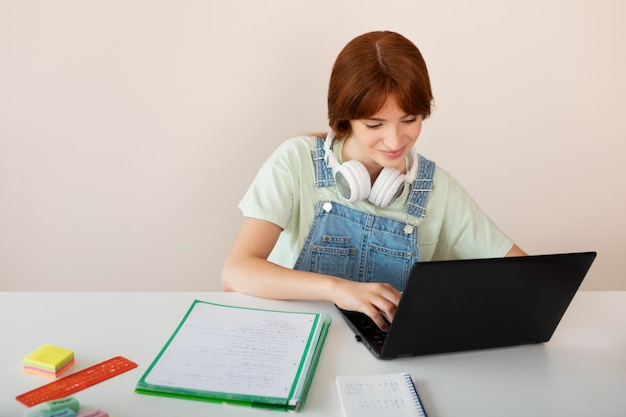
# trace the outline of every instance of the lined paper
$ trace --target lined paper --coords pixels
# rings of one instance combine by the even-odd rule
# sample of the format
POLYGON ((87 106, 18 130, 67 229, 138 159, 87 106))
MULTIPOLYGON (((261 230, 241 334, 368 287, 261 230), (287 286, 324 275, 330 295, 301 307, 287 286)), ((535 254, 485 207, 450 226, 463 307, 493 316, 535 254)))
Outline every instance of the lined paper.
POLYGON ((307 313, 289 313, 261 310, 251 315, 249 309, 230 308, 208 303, 197 303, 189 313, 145 379, 148 384, 207 391, 233 393, 253 396, 286 397, 290 393, 300 367, 300 362, 309 342, 315 322, 316 315, 307 313))

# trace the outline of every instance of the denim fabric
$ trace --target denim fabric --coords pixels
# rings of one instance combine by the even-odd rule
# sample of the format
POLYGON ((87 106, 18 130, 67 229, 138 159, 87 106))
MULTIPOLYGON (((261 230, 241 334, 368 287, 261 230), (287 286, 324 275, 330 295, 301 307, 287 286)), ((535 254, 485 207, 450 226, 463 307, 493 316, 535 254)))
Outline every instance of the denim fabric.
MULTIPOLYGON (((321 273, 361 282, 384 282, 389 283, 399 290, 403 289, 412 265, 419 260, 417 240, 418 229, 406 230, 406 223, 375 215, 361 212, 336 202, 330 204, 320 201, 317 205, 314 219, 309 233, 296 263, 294 269, 321 273)), ((409 215, 420 218, 426 215, 425 207, 432 184, 435 164, 420 156, 417 178, 412 184, 405 211, 409 215)), ((316 186, 321 187, 333 186, 334 182, 331 169, 327 167, 323 155, 323 139, 318 139, 318 148, 312 152, 316 175, 316 186)))

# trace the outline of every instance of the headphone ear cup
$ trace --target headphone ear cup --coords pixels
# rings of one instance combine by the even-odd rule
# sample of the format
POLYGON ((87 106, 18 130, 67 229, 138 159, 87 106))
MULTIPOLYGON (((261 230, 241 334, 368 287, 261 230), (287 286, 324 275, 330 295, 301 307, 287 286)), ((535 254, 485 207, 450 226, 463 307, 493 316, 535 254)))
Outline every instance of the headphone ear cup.
POLYGON ((349 202, 354 202, 365 199, 369 196, 371 189, 371 180, 368 172, 364 165, 358 161, 354 160, 351 160, 344 163, 335 170, 335 182, 338 190, 342 197, 349 202))
POLYGON ((371 189, 371 192, 368 198, 370 202, 379 207, 388 207, 399 195, 402 191, 405 182, 404 177, 396 168, 383 168, 371 189))

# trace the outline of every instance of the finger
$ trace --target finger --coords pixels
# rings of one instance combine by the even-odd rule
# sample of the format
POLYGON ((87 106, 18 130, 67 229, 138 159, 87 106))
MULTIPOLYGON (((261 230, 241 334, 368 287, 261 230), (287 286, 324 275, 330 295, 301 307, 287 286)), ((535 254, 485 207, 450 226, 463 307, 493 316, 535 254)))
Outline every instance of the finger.
POLYGON ((384 315, 382 311, 377 308, 373 305, 372 305, 363 312, 370 317, 375 324, 382 330, 386 332, 389 328, 390 322, 384 315))
POLYGON ((385 291, 381 291, 381 295, 389 301, 396 307, 399 303, 402 293, 390 285, 387 285, 384 290, 385 291))
POLYGON ((390 326, 390 322, 380 313, 376 313, 372 318, 374 322, 382 331, 386 332, 388 331, 390 326))
POLYGON ((375 301, 374 304, 379 311, 382 316, 390 322, 393 320, 395 313, 397 309, 397 301, 388 299, 389 298, 382 297, 375 301))

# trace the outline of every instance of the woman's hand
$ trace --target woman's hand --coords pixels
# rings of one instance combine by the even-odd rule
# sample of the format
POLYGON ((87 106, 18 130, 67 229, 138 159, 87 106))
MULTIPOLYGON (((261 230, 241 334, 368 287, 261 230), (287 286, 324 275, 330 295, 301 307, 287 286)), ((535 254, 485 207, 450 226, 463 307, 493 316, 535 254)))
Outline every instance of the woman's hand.
POLYGON ((387 331, 389 327, 388 322, 392 321, 402 294, 390 284, 374 282, 370 283, 356 282, 343 279, 336 280, 336 285, 332 300, 336 305, 342 309, 361 312, 369 316, 377 325, 382 331, 387 331))
POLYGON ((222 286, 225 291, 236 291, 256 296, 275 299, 306 299, 311 300, 320 299, 333 302, 342 309, 362 312, 369 316, 383 330, 387 331, 400 299, 400 292, 388 283, 362 283, 327 275, 289 269, 267 261, 267 257, 273 248, 282 230, 275 224, 256 219, 246 218, 231 251, 224 264, 222 272, 222 286))

